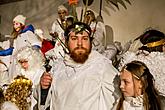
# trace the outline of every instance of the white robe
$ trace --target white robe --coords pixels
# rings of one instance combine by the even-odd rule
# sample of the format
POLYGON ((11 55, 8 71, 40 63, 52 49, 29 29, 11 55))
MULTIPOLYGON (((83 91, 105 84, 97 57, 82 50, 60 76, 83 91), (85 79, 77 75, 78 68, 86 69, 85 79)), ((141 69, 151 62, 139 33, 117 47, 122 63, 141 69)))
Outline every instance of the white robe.
POLYGON ((50 110, 110 110, 112 107, 114 102, 117 95, 118 94, 114 92, 115 90, 114 83, 114 79, 118 72, 112 65, 110 60, 109 60, 97 52, 96 51, 92 51, 87 61, 83 64, 78 64, 72 61, 69 56, 65 57, 65 60, 59 60, 55 63, 53 68, 52 69, 52 73, 53 79, 45 105, 46 106, 42 108, 42 110, 47 108, 50 104, 50 110))

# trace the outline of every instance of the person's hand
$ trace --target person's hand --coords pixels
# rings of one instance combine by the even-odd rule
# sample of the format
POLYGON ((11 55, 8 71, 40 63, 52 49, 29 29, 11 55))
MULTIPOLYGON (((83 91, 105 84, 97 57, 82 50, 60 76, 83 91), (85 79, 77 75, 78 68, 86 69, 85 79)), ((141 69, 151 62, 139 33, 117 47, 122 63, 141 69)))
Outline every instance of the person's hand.
POLYGON ((52 82, 52 77, 50 73, 44 72, 40 80, 41 88, 44 89, 48 89, 50 86, 52 82))
POLYGON ((58 37, 58 33, 56 32, 52 32, 48 33, 54 38, 57 38, 58 37))

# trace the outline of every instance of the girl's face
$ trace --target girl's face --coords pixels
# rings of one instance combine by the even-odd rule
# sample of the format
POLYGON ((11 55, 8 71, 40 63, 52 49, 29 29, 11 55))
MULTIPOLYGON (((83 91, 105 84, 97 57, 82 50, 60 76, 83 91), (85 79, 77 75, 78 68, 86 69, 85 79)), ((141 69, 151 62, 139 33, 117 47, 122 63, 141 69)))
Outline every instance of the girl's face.
POLYGON ((60 17, 61 21, 65 20, 65 15, 66 17, 67 13, 65 10, 60 10, 59 12, 58 10, 59 19, 60 17))
POLYGON ((21 27, 21 23, 17 22, 13 22, 13 26, 16 32, 17 30, 17 32, 20 31, 22 26, 21 27))
POLYGON ((128 71, 124 69, 120 74, 120 79, 121 81, 120 88, 125 98, 126 97, 134 97, 138 96, 142 94, 142 88, 141 81, 136 79, 136 77, 135 79, 131 72, 128 71))

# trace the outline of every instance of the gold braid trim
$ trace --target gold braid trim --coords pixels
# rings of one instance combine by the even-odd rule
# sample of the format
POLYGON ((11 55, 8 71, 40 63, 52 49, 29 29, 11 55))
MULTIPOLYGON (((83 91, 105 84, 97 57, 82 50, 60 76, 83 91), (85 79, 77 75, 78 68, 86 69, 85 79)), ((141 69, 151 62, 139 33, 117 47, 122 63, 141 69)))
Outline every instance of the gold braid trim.
POLYGON ((163 45, 165 44, 165 39, 162 39, 162 40, 150 43, 146 44, 146 46, 150 48, 150 47, 154 47, 158 46, 163 45))

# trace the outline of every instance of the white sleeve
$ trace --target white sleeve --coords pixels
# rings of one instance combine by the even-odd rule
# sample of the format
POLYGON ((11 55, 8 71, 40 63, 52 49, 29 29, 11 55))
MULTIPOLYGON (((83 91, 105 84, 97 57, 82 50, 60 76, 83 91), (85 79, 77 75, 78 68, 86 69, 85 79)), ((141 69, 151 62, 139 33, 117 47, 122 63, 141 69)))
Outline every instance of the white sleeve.
MULTIPOLYGON (((106 62, 104 66, 103 64, 104 67, 102 81, 102 85, 100 95, 100 107, 104 106, 106 107, 102 107, 106 109, 104 110, 107 110, 113 107, 113 105, 118 97, 119 97, 120 93, 119 95, 120 92, 119 92, 117 80, 116 81, 117 77, 118 71, 114 68, 110 62, 107 64, 106 62)), ((102 110, 104 109, 99 109, 102 110)))
POLYGON ((41 42, 33 32, 29 31, 28 31, 25 33, 29 36, 27 37, 28 41, 26 42, 28 42, 32 45, 37 45, 41 47, 41 42))
POLYGON ((57 21, 54 21, 53 23, 51 32, 57 32, 57 24, 58 26, 57 21))

